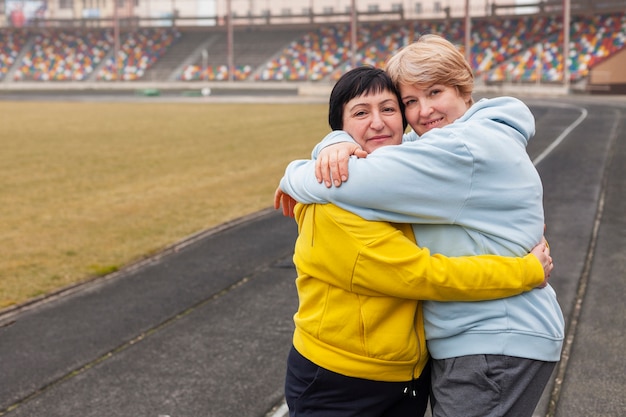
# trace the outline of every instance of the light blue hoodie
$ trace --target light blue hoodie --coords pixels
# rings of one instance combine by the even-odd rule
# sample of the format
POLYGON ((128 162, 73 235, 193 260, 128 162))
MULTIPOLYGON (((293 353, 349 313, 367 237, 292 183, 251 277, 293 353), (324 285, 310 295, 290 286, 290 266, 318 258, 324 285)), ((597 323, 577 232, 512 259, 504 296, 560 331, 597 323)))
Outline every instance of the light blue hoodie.
MULTIPOLYGON (((380 148, 363 159, 351 158, 349 165, 349 180, 339 187, 327 188, 315 180, 313 160, 300 160, 290 163, 280 184, 281 189, 302 203, 333 203, 370 220, 412 223, 418 245, 448 256, 474 255, 488 253, 509 256, 524 256, 542 239, 544 227, 541 180, 525 149, 535 130, 534 117, 526 105, 515 98, 502 97, 478 101, 460 118, 450 125, 429 131, 419 138, 415 132, 405 133, 403 145, 380 148)), ((482 302, 438 302, 428 301, 424 303, 425 328, 431 354, 436 359, 476 354, 506 355, 546 361, 559 361, 564 332, 564 320, 553 289, 549 286, 509 298, 482 302)), ((313 150, 313 159, 322 147, 334 143, 353 140, 344 131, 333 131, 313 150)))

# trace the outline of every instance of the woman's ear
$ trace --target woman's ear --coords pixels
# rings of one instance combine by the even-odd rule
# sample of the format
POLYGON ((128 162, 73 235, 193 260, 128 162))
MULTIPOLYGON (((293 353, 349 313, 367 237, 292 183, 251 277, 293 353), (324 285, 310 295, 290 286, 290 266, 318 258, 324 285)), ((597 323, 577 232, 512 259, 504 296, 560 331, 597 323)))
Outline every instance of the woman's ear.
POLYGON ((463 98, 465 102, 468 109, 473 105, 473 101, 471 93, 468 93, 463 95, 463 98))

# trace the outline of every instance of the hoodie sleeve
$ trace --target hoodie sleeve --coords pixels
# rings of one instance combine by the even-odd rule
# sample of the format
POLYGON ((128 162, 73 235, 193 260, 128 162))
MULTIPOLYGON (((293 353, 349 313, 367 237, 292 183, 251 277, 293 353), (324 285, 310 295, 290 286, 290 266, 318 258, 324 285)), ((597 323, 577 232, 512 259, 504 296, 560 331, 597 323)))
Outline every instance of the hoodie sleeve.
POLYGON ((381 148, 364 159, 352 158, 349 162, 350 179, 339 187, 328 188, 317 182, 314 173, 314 161, 300 160, 290 163, 280 184, 281 189, 298 201, 304 203, 333 203, 366 219, 416 223, 453 223, 471 192, 470 186, 473 172, 473 157, 462 142, 453 137, 444 136, 434 141, 422 141, 407 142, 400 145, 381 148))
POLYGON ((356 143, 354 139, 346 132, 342 130, 335 130, 326 135, 322 141, 315 146, 312 152, 311 158, 315 160, 318 156, 321 150, 328 146, 339 143, 346 142, 351 142, 356 143))
POLYGON ((543 282, 544 276, 542 265, 534 255, 530 254, 523 257, 507 257, 492 255, 484 255, 465 257, 446 257, 440 254, 432 255, 428 249, 400 243, 398 235, 388 234, 362 248, 353 270, 351 291, 370 296, 384 295, 422 300, 443 301, 476 301, 503 298, 519 294, 533 289, 543 282))
MULTIPOLYGON (((346 132, 342 130, 337 130, 331 132, 324 137, 314 148, 311 155, 311 159, 316 159, 319 155, 320 151, 326 147, 339 143, 345 142, 349 142, 356 143, 356 141, 346 132)), ((412 131, 403 135, 403 142, 409 142, 417 140, 418 136, 412 131)))
MULTIPOLYGON (((497 146, 510 149, 509 144, 514 142, 523 149, 534 132, 534 118, 526 105, 519 100, 511 97, 501 97, 494 99, 484 99, 472 106, 465 115, 449 126, 428 132, 418 139, 413 132, 406 134, 402 145, 380 148, 364 159, 351 158, 349 162, 350 179, 339 187, 328 188, 317 182, 314 172, 315 161, 294 161, 288 166, 280 185, 282 190, 301 203, 334 203, 369 220, 434 224, 455 223, 462 210, 475 192, 471 187, 484 180, 487 170, 496 176, 499 165, 500 154, 494 154, 497 146)), ((333 133, 327 137, 326 143, 349 140, 346 132, 333 133)), ((507 151, 509 155, 519 159, 521 154, 527 157, 526 152, 520 149, 521 153, 517 151, 507 151)), ((494 186, 482 190, 490 191, 494 186)))
POLYGON ((409 224, 393 225, 387 222, 367 222, 358 216, 330 205, 298 205, 296 209, 299 231, 294 258, 300 277, 312 277, 348 291, 370 296, 390 296, 407 299, 451 301, 468 301, 494 299, 515 295, 532 289, 544 281, 544 273, 541 264, 533 254, 516 258, 491 255, 484 255, 468 257, 447 257, 440 255, 431 255, 430 250, 416 246, 409 224))

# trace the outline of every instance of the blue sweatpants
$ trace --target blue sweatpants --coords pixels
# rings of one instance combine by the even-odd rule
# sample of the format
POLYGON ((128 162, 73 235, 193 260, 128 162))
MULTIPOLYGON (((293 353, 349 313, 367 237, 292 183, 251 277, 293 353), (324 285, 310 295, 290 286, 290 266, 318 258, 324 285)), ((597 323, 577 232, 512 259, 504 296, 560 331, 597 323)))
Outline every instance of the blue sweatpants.
POLYGON ((318 366, 304 357, 292 347, 288 357, 287 370, 285 385, 285 395, 290 417, 423 417, 427 406, 430 388, 430 364, 426 368, 419 379, 405 382, 385 382, 349 377, 328 370, 318 366))

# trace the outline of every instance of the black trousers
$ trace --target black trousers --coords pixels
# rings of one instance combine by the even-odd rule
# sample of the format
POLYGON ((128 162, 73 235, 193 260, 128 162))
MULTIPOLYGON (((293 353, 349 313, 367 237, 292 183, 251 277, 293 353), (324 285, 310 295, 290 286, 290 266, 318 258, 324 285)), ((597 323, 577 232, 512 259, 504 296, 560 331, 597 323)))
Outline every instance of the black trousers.
POLYGON ((292 347, 288 359, 285 392, 290 417, 350 417, 423 417, 427 407, 430 388, 430 363, 424 370, 419 379, 405 382, 385 382, 349 377, 328 370, 318 366, 304 357, 292 347))

